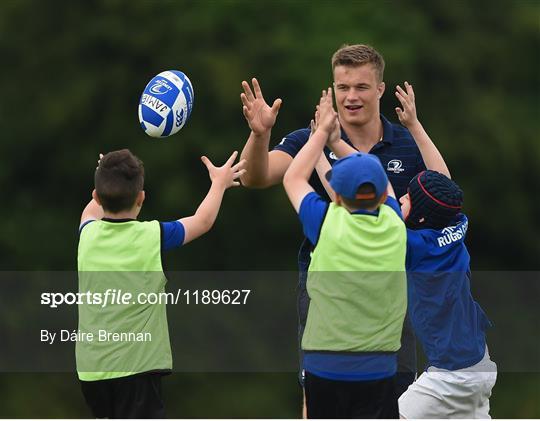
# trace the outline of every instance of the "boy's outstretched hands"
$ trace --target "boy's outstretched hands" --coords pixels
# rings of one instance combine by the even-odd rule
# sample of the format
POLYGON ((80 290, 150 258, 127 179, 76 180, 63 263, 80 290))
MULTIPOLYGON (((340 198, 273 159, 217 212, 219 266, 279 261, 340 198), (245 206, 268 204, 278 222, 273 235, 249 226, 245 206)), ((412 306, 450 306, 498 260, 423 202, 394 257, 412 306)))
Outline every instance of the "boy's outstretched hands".
POLYGON ((264 98, 259 84, 256 78, 252 78, 253 90, 251 88, 249 84, 245 81, 242 82, 242 86, 244 91, 240 96, 243 104, 243 113, 250 128, 255 134, 259 135, 263 134, 272 128, 275 123, 282 101, 280 98, 276 99, 271 107, 266 102, 264 98))
POLYGON ((339 130, 339 126, 336 113, 333 107, 332 89, 328 87, 328 90, 323 90, 315 115, 315 122, 314 124, 315 130, 323 130, 329 135, 329 142, 339 140, 340 135, 339 130), (335 139, 336 135, 338 139, 335 139))
POLYGON ((395 94, 398 99, 402 105, 403 109, 396 107, 395 110, 400 121, 405 127, 409 128, 414 124, 418 122, 415 103, 415 97, 413 87, 406 80, 404 83, 405 91, 400 85, 396 86, 396 90, 395 94))
POLYGON ((233 165, 239 152, 234 151, 224 165, 220 167, 216 167, 206 156, 202 156, 201 159, 204 164, 207 168, 209 173, 209 176, 213 184, 216 183, 226 189, 230 187, 235 187, 240 185, 240 181, 235 181, 246 171, 244 167, 246 163, 245 159, 233 165))
POLYGON ((179 220, 184 226, 185 232, 184 245, 209 231, 215 222, 221 205, 224 193, 227 188, 240 185, 237 179, 245 171, 244 166, 246 161, 242 160, 233 166, 239 152, 235 151, 222 167, 217 167, 205 156, 200 157, 206 167, 207 167, 212 184, 206 196, 199 206, 194 215, 179 220))

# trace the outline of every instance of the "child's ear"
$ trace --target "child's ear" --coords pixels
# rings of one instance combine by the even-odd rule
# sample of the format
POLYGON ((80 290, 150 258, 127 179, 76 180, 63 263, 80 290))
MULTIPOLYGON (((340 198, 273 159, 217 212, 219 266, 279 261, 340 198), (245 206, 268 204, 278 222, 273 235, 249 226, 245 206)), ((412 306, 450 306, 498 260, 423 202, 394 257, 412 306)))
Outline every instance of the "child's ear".
POLYGON ((92 192, 92 198, 96 201, 98 205, 102 206, 96 191, 95 188, 92 192))
POLYGON ((388 197, 388 192, 386 191, 381 197, 379 202, 379 206, 385 203, 388 197))
POLYGON ((145 191, 143 190, 138 193, 136 201, 136 205, 139 207, 142 207, 142 205, 145 199, 145 191))

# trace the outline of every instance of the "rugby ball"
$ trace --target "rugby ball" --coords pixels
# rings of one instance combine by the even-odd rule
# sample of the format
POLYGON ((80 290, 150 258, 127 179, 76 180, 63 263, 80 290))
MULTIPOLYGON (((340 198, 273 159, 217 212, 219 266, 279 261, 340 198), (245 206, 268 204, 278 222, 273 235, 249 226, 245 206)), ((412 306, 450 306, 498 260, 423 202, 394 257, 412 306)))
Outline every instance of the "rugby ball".
POLYGON ((160 138, 171 136, 176 133, 185 125, 191 114, 194 100, 194 94, 192 85, 189 79, 183 72, 176 70, 168 70, 160 73, 152 79, 146 86, 140 98, 138 109, 139 122, 144 131, 151 137, 160 138))

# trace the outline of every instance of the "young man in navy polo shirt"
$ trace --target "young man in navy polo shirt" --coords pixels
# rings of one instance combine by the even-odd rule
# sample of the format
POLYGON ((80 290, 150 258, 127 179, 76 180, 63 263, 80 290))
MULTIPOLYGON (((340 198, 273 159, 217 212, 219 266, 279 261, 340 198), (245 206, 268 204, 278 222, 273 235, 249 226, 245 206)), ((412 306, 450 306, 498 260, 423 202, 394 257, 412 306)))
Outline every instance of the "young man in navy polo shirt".
MULTIPOLYGON (((350 45, 338 49, 332 57, 336 105, 341 127, 341 137, 357 151, 378 155, 398 198, 405 193, 407 185, 414 175, 425 169, 420 153, 409 131, 402 126, 390 123, 380 112, 380 100, 386 88, 383 81, 384 59, 376 50, 366 45, 350 45)), ((281 99, 276 99, 271 107, 265 101, 258 81, 253 78, 253 91, 247 82, 242 82, 244 91, 241 95, 244 115, 251 130, 250 135, 241 156, 247 160, 246 173, 241 177, 242 185, 252 188, 265 188, 280 183, 287 169, 296 155, 309 138, 310 131, 308 127, 291 132, 269 153, 271 131, 281 105, 281 99)), ((416 360, 415 341, 410 324, 406 319, 402 339, 402 347, 398 356, 397 395, 401 394, 414 379, 416 374, 416 360)), ((305 326, 309 302, 305 287, 307 270, 313 245, 307 236, 301 246, 299 254, 299 293, 298 300, 299 322, 299 343, 305 326)), ((309 181, 314 190, 325 199, 329 200, 320 180, 314 171, 309 181)), ((324 155, 331 165, 338 159, 329 148, 324 148, 324 155)))

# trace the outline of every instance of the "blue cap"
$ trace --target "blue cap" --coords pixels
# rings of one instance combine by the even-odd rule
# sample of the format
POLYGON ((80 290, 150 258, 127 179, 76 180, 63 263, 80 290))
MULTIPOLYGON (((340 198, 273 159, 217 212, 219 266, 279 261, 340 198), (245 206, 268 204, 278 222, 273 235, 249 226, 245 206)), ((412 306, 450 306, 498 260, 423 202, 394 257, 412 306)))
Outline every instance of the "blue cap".
POLYGON ((326 177, 334 191, 344 197, 351 200, 360 199, 379 199, 386 192, 388 183, 388 178, 378 158, 373 155, 358 152, 347 156, 338 160, 326 175, 326 177), (372 184, 376 193, 370 197, 357 194, 358 188, 362 185, 368 183, 372 184))

